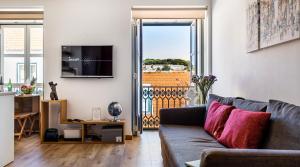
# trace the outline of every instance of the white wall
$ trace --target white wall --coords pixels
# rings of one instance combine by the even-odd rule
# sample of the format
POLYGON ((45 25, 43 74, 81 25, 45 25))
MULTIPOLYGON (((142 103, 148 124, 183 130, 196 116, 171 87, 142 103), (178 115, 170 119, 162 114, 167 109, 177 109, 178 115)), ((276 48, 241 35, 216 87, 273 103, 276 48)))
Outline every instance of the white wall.
MULTIPOLYGON (((3 7, 43 6, 45 11, 44 28, 44 53, 45 65, 44 63, 45 83, 52 81, 59 83, 57 87, 59 98, 63 98, 68 99, 69 118, 90 119, 92 115, 91 110, 92 106, 99 106, 103 109, 104 113, 107 113, 106 109, 109 103, 116 100, 122 104, 124 111, 121 117, 127 120, 126 129, 126 134, 131 134, 131 39, 131 20, 130 10, 133 5, 147 6, 160 5, 169 5, 173 6, 180 5, 184 6, 193 5, 209 5, 209 0, 110 0, 47 0, 43 1, 39 0, 1 0, 0 6, 3 7), (114 79, 60 79, 61 63, 61 45, 114 45, 114 79)), ((50 90, 47 84, 45 84, 45 98, 48 98, 50 90)))
MULTIPOLYGON (((122 106, 124 112, 121 117, 127 120, 126 129, 126 134, 130 134, 131 126, 130 127, 131 119, 131 57, 130 10, 130 4, 128 0, 88 0, 88 4, 86 0, 50 0, 44 4, 45 12, 44 23, 45 53, 44 57, 45 65, 45 82, 53 81, 58 83, 58 94, 60 98, 68 99, 68 104, 69 118, 90 119, 92 118, 91 108, 99 106, 109 119, 107 112, 107 107, 110 102, 115 101, 119 102, 122 106), (114 45, 114 79, 64 79, 60 78, 61 70, 61 45, 114 45)), ((45 93, 47 99, 50 92, 50 90, 46 84, 45 93)))
POLYGON ((2 167, 8 164, 14 160, 14 94, 10 94, 2 93, 0 91, 0 132, 1 130, 0 136, 1 140, 0 141, 0 150, 2 150, 0 153, 0 167, 2 167))
POLYGON ((298 40, 275 46, 252 53, 247 53, 246 48, 246 9, 247 1, 243 0, 213 0, 212 3, 213 30, 212 28, 213 64, 213 72, 218 78, 213 92, 225 96, 241 96, 266 101, 271 98, 282 100, 300 105, 300 63, 300 40, 298 40))

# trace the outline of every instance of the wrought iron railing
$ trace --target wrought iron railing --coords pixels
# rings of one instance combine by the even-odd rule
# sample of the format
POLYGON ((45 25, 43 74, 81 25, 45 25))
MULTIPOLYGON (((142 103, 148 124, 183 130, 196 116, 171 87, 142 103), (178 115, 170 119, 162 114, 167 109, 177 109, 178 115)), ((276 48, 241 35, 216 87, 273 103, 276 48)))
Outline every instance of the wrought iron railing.
POLYGON ((143 112, 143 128, 146 129, 155 129, 159 128, 160 120, 159 116, 159 112, 161 108, 179 108, 184 106, 187 104, 187 100, 185 97, 185 93, 189 88, 189 86, 143 86, 142 110, 143 112))

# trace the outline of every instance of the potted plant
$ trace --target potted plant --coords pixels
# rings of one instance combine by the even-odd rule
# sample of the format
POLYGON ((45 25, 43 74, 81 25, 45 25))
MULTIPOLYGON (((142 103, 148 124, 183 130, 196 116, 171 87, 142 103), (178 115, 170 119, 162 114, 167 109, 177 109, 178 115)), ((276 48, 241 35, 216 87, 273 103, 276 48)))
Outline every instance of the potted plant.
POLYGON ((192 82, 195 83, 195 88, 198 94, 199 105, 200 104, 206 104, 207 102, 207 95, 212 86, 217 80, 216 76, 212 75, 204 76, 193 75, 192 78, 192 82))

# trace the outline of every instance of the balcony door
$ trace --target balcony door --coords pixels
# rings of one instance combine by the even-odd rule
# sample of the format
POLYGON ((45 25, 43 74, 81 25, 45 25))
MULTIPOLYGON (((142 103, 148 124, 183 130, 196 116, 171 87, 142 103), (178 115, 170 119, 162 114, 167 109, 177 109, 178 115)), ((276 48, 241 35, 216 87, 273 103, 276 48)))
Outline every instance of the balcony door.
POLYGON ((133 110, 132 115, 132 131, 134 135, 138 135, 138 134, 142 133, 143 129, 142 121, 142 96, 141 98, 142 90, 142 51, 143 47, 142 42, 142 27, 143 29, 142 23, 142 19, 135 19, 132 27, 133 41, 133 49, 132 47, 133 54, 132 59, 133 67, 132 71, 133 77, 132 82, 133 80, 133 84, 132 91, 133 89, 132 98, 132 106, 133 110))
POLYGON ((191 76, 195 74, 200 74, 202 70, 201 59, 202 55, 201 48, 201 28, 202 20, 198 19, 137 19, 134 21, 133 32, 133 66, 133 103, 134 109, 133 116, 133 132, 141 133, 145 129, 158 129, 160 120, 159 115, 159 110, 162 108, 167 108, 182 107, 186 105, 186 100, 184 95, 191 85, 191 76))

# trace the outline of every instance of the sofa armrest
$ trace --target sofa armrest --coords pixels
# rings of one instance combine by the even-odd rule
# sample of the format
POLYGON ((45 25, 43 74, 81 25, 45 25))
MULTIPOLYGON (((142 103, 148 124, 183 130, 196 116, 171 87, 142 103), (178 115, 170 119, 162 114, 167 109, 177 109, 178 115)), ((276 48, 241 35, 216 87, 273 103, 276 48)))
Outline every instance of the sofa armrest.
POLYGON ((162 109, 160 111, 160 124, 167 124, 186 125, 190 125, 203 126, 205 118, 206 110, 206 106, 204 105, 196 107, 174 108, 162 109))
POLYGON ((201 158, 200 166, 203 167, 270 167, 298 167, 300 163, 300 150, 278 150, 256 149, 207 149, 202 153, 201 158))

